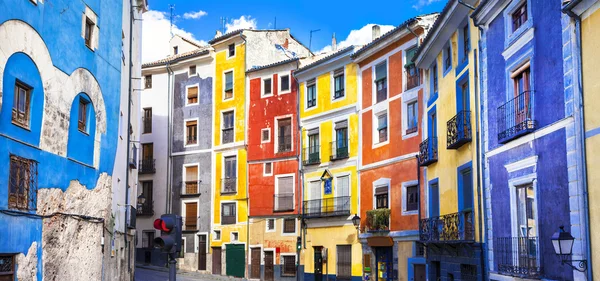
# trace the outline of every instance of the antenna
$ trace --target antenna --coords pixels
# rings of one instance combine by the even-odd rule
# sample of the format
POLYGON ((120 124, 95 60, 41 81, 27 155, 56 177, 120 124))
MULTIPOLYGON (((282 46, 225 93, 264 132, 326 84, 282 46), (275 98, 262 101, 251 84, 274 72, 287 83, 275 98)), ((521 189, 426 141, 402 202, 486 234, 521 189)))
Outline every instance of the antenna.
POLYGON ((222 34, 225 34, 226 26, 226 22, 227 24, 228 18, 226 17, 220 17, 220 21, 221 29, 222 34))
POLYGON ((320 31, 320 29, 315 29, 317 30, 310 30, 309 48, 309 51, 312 52, 311 48, 312 42, 312 34, 316 32, 320 31))
POLYGON ((170 14, 170 31, 171 39, 174 36, 173 31, 173 18, 174 20, 173 12, 175 8, 175 5, 173 4, 169 4, 170 14))

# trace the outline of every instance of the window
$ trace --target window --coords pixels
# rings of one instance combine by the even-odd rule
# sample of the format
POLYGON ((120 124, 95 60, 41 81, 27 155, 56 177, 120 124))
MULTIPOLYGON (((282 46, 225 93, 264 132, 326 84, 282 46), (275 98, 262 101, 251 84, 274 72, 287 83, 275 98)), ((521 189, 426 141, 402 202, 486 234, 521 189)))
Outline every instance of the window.
POLYGON ((280 119, 276 122, 278 122, 278 152, 284 152, 291 151, 292 149, 292 135, 291 118, 283 118, 285 119, 280 119))
POLYGON ((173 55, 177 55, 178 53, 178 46, 174 46, 173 49, 173 55))
POLYGON ((433 92, 434 94, 438 92, 438 69, 437 64, 436 62, 433 66, 432 71, 432 84, 433 92))
POLYGON ((152 131, 152 108, 144 108, 143 122, 143 133, 151 133, 152 131))
POLYGON ((142 145, 142 159, 147 160, 152 160, 153 158, 153 143, 145 143, 143 144, 142 145))
POLYGON ((185 188, 186 189, 182 190, 182 194, 199 194, 198 183, 199 185, 198 177, 199 173, 198 172, 198 168, 197 164, 192 166, 186 166, 185 169, 185 183, 184 181, 185 188))
POLYGON ((197 202, 193 202, 191 203, 186 203, 184 204, 185 210, 185 216, 183 219, 183 230, 197 230, 198 224, 198 204, 197 202))
POLYGON ((223 144, 233 142, 234 138, 234 114, 233 110, 228 112, 224 112, 223 114, 223 118, 222 141, 223 144))
POLYGON ((319 128, 314 128, 316 129, 309 130, 308 133, 308 149, 307 154, 309 155, 306 155, 307 164, 312 164, 319 163, 320 161, 319 139, 319 128))
POLYGON ((85 35, 84 40, 85 38, 85 44, 88 48, 92 49, 92 42, 94 27, 94 22, 90 19, 86 17, 85 30, 85 35))
POLYGON ((138 204, 137 206, 138 208, 137 213, 140 214, 149 215, 153 214, 153 182, 151 181, 143 181, 141 182, 142 186, 142 194, 145 199, 145 200, 144 204, 138 204))
POLYGON ((513 12, 511 18, 512 16, 512 30, 513 32, 520 28, 528 19, 527 10, 527 1, 523 1, 525 2, 513 12))
POLYGON ((261 143, 271 142, 270 141, 270 129, 268 128, 266 128, 261 130, 261 143))
POLYGON ((468 60, 468 57, 470 49, 470 39, 469 24, 467 23, 468 24, 463 27, 463 62, 468 60))
POLYGON ((536 237, 537 233, 537 215, 535 197, 535 195, 532 184, 517 186, 515 190, 516 194, 516 212, 517 216, 516 221, 516 226, 518 230, 518 237, 523 237, 530 238, 536 237))
POLYGON ((154 247, 153 243, 155 234, 154 230, 150 231, 144 231, 142 235, 142 248, 152 248, 154 247))
POLYGON ((350 280, 352 277, 352 271, 351 273, 352 265, 352 261, 351 257, 352 251, 352 245, 337 245, 337 279, 345 279, 350 280))
POLYGON ((236 204, 234 203, 223 203, 221 206, 222 210, 221 211, 221 223, 222 225, 235 224, 236 222, 236 204))
POLYGON ((283 260, 283 269, 281 275, 284 276, 295 276, 296 274, 296 263, 295 256, 291 255, 285 255, 287 256, 282 256, 283 260))
MULTIPOLYGON (((276 176, 276 182, 275 207, 274 211, 290 211, 294 210, 294 176, 276 176)), ((286 230, 287 225, 284 228, 284 233, 289 233, 286 230)), ((295 228, 289 231, 291 232, 295 232, 295 228)), ((284 224, 288 224, 287 219, 284 224)))
POLYGON ((416 67, 415 63, 412 61, 415 55, 417 50, 417 46, 414 46, 406 51, 406 61, 405 68, 407 76, 406 87, 407 90, 412 89, 420 85, 420 73, 418 69, 416 67))
POLYGON ((15 280, 15 256, 11 255, 0 255, 0 280, 5 281, 11 281, 15 280))
POLYGON ((186 121, 186 145, 193 145, 197 144, 197 123, 196 119, 191 121, 186 121))
POLYGON ((268 163, 264 163, 263 168, 263 175, 272 175, 272 162, 266 162, 268 163))
POLYGON ((224 165, 225 163, 224 172, 224 176, 222 189, 222 193, 235 193, 236 191, 236 179, 237 167, 236 162, 237 164, 236 156, 227 156, 229 157, 224 157, 224 165))
POLYGON ((419 201, 419 197, 418 186, 414 185, 415 186, 407 186, 406 189, 406 210, 407 212, 412 211, 417 211, 418 209, 419 201))
POLYGON ((341 68, 334 71, 334 99, 344 97, 345 84, 344 77, 344 68, 341 68))
POLYGON ((267 231, 274 231, 275 229, 275 219, 267 219, 267 231))
POLYGON ((380 143, 384 142, 388 140, 388 132, 387 117, 387 113, 385 113, 378 116, 377 115, 377 120, 378 128, 377 126, 378 136, 378 142, 380 143))
POLYGON ((429 199, 429 209, 428 207, 429 213, 429 217, 438 217, 440 214, 440 210, 439 205, 440 207, 439 200, 439 186, 437 182, 435 183, 430 184, 429 199))
POLYGON ((235 56, 235 44, 232 44, 228 45, 228 57, 231 57, 235 56))
POLYGON ((376 94, 376 102, 378 103, 387 99, 387 62, 383 62, 381 63, 375 67, 375 74, 376 94))
POLYGON ((388 208, 388 186, 381 186, 375 188, 376 210, 377 209, 388 208))
POLYGON ((263 86, 262 91, 263 89, 262 95, 264 96, 268 96, 272 95, 272 80, 271 78, 267 78, 262 80, 263 84, 263 86))
POLYGON ((219 230, 214 230, 214 240, 221 240, 221 231, 219 230))
POLYGON ((307 94, 307 108, 310 108, 316 106, 316 80, 314 79, 312 79, 307 82, 307 90, 306 88, 307 94))
POLYGON ((36 210, 35 198, 35 194, 37 194, 37 163, 36 161, 20 157, 12 154, 10 157, 9 177, 8 208, 12 209, 27 210, 36 210))
POLYGON ((187 87, 187 104, 197 104, 198 102, 198 93, 199 89, 198 86, 187 87))
POLYGON ((152 87, 152 75, 146 75, 145 78, 145 88, 147 89, 151 89, 152 87))
POLYGON ((237 232, 231 232, 231 241, 239 241, 239 233, 237 232))
POLYGON ((516 97, 521 94, 527 91, 530 91, 530 65, 531 64, 527 63, 521 67, 514 72, 511 76, 513 80, 514 92, 514 96, 516 97))
POLYGON ((280 78, 280 93, 282 93, 286 92, 290 90, 290 75, 281 75, 280 78))
POLYGON ((408 127, 406 130, 406 134, 409 134, 417 132, 418 128, 417 113, 418 110, 417 105, 417 101, 412 101, 414 102, 409 102, 407 105, 407 122, 408 127))
POLYGON ((425 255, 425 247, 423 243, 415 242, 416 253, 415 254, 416 257, 424 257, 425 255))
POLYGON ((292 218, 290 219, 284 219, 283 224, 283 233, 295 233, 296 231, 296 219, 292 218))
POLYGON ((224 74, 225 78, 224 99, 228 99, 233 98, 233 71, 229 71, 224 74))
POLYGON ((15 93, 13 106, 12 113, 12 120, 13 124, 26 128, 29 128, 30 112, 31 92, 31 88, 17 81, 15 87, 15 93))
POLYGON ((449 70, 452 66, 452 56, 451 58, 452 52, 451 47, 449 43, 444 49, 443 58, 444 56, 444 71, 445 71, 449 70))
POLYGON ((81 98, 79 100, 78 125, 78 129, 79 131, 87 134, 87 109, 88 103, 85 99, 81 98))
POLYGON ((192 75, 196 75, 197 71, 196 73, 196 65, 193 65, 189 67, 189 73, 190 77, 192 75))
POLYGON ((332 144, 332 155, 335 159, 339 159, 348 157, 348 131, 347 127, 348 121, 344 119, 344 121, 337 122, 334 124, 335 134, 335 140, 332 144))

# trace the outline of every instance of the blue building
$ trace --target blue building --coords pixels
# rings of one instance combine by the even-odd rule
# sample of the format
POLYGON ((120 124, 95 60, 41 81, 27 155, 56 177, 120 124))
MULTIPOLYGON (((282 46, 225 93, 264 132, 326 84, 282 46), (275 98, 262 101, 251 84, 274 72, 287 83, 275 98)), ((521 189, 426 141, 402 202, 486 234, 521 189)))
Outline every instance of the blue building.
MULTIPOLYGON (((101 275, 113 280, 121 269, 110 265, 118 259, 127 260, 127 252, 112 247, 117 227, 127 218, 118 208, 125 209, 129 202, 115 203, 116 191, 112 178, 118 139, 132 133, 131 126, 123 121, 123 112, 119 115, 123 83, 129 83, 121 77, 129 68, 128 57, 130 6, 140 4, 121 0, 87 0, 83 1, 61 0, 2 0, 0 4, 0 110, 0 187, 0 225, 11 226, 0 234, 0 280, 100 280, 101 275)), ((128 235, 130 230, 120 229, 121 235, 128 235)))
MULTIPOLYGON (((561 1, 512 0, 508 1, 483 1, 472 16, 482 33, 480 44, 482 129, 484 204, 486 211, 487 247, 486 256, 490 271, 489 280, 515 280, 519 278, 529 279, 582 280, 583 274, 566 264, 561 266, 561 258, 555 254, 551 238, 561 225, 576 238, 571 259, 585 259, 586 248, 584 208, 581 178, 578 173, 581 153, 576 144, 579 137, 576 133, 573 111, 573 91, 566 90, 572 82, 568 58, 562 54, 564 42, 561 8, 561 1)), ((579 263, 572 263, 576 268, 579 263)))

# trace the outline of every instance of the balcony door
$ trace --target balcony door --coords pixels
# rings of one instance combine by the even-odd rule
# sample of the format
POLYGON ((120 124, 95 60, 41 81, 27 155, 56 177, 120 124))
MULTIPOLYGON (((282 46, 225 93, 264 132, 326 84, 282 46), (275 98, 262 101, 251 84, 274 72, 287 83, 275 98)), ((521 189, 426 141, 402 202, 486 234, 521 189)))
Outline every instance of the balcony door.
POLYGON ((282 152, 291 151, 292 147, 292 135, 291 118, 286 118, 284 119, 278 120, 278 130, 279 128, 278 137, 278 152, 282 152))
POLYGON ((294 210, 294 203, 293 199, 294 189, 294 185, 293 176, 287 176, 283 177, 277 177, 277 199, 275 202, 276 205, 275 208, 276 211, 290 211, 294 210))
POLYGON ((153 158, 153 143, 145 143, 143 144, 142 145, 142 159, 146 161, 151 161, 153 158))
POLYGON ((184 182, 185 189, 183 194, 195 194, 199 193, 198 186, 198 166, 194 165, 196 166, 191 166, 185 167, 185 184, 184 182))
POLYGON ((197 213, 198 209, 197 210, 198 205, 196 201, 191 203, 185 203, 185 211, 184 226, 183 230, 196 230, 197 228, 197 217, 198 217, 197 213))
POLYGON ((321 212, 320 207, 321 209, 321 201, 320 203, 321 195, 321 180, 316 180, 318 181, 314 181, 310 182, 309 199, 308 206, 308 213, 317 214, 321 212))
POLYGON ((339 198, 335 202, 335 211, 338 212, 350 211, 350 192, 349 188, 350 180, 349 182, 350 175, 345 176, 337 177, 336 182, 337 186, 335 186, 335 197, 339 198))
POLYGON ((531 76, 529 63, 527 63, 515 71, 511 76, 513 80, 514 93, 514 104, 515 116, 514 120, 506 120, 509 122, 514 121, 514 124, 509 124, 508 128, 510 128, 521 123, 532 119, 530 107, 530 76, 531 76))

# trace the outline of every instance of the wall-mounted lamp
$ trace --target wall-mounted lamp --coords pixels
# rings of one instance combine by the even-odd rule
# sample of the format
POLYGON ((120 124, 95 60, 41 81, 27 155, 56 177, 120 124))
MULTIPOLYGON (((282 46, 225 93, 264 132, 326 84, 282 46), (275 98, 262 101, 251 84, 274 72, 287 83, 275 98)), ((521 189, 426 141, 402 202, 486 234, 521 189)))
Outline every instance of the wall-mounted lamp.
POLYGON ((559 231, 553 234, 552 238, 551 238, 555 253, 561 257, 561 264, 565 264, 578 271, 583 272, 587 271, 587 260, 574 260, 568 259, 568 256, 572 255, 572 250, 575 238, 568 232, 564 231, 564 226, 560 226, 559 231), (573 262, 578 263, 578 267, 573 265, 573 262))

